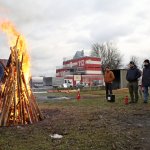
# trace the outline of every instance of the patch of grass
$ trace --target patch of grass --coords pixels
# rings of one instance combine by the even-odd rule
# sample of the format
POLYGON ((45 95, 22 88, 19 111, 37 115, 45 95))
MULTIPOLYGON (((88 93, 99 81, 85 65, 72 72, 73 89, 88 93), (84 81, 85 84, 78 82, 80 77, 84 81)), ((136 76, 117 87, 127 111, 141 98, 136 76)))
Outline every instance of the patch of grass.
MULTIPOLYGON (((136 148, 142 149, 140 138, 141 134, 145 130, 144 125, 141 129, 140 126, 143 118, 144 121, 150 117, 149 113, 147 113, 150 109, 149 105, 143 105, 141 99, 138 104, 128 105, 124 105, 124 98, 128 93, 128 89, 114 91, 116 98, 115 103, 110 103, 105 100, 105 90, 99 91, 95 90, 91 91, 81 91, 81 100, 79 101, 76 100, 76 94, 74 93, 69 94, 70 96, 74 96, 74 99, 68 100, 55 101, 47 100, 38 100, 39 106, 43 113, 46 118, 42 121, 33 125, 20 126, 16 127, 10 127, 0 128, 0 150, 132 150, 136 148), (55 133, 63 135, 63 139, 52 139, 49 135, 55 133)), ((56 95, 53 93, 46 94, 36 94, 36 96, 47 96, 56 95)), ((58 96, 68 96, 68 94, 63 93, 59 93, 58 96)))

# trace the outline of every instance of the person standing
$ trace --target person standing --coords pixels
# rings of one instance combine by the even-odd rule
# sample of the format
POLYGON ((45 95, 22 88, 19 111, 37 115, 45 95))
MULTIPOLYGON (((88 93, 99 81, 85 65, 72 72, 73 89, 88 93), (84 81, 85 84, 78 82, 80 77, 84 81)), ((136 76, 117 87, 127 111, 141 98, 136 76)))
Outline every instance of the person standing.
POLYGON ((2 64, 0 62, 0 82, 4 74, 4 70, 2 64))
POLYGON ((129 103, 137 103, 138 101, 138 78, 142 77, 141 76, 141 71, 138 69, 133 61, 130 61, 129 65, 129 69, 127 70, 126 79, 128 82, 128 87, 131 100, 129 103))
POLYGON ((114 73, 111 71, 109 66, 107 66, 105 70, 104 77, 105 85, 106 95, 106 99, 107 99, 109 94, 113 95, 111 94, 113 94, 112 89, 112 83, 115 78, 114 73))
POLYGON ((142 85, 144 89, 144 103, 147 103, 148 102, 149 92, 148 94, 148 89, 150 86, 150 62, 147 58, 145 61, 144 59, 144 66, 142 78, 142 85))

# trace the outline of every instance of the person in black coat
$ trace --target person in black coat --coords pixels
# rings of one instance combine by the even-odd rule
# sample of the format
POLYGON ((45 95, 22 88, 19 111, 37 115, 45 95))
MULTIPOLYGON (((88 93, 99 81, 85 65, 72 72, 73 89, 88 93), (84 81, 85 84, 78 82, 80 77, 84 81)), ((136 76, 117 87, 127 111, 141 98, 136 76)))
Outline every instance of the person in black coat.
MULTIPOLYGON (((3 65, 0 63, 0 93, 1 93, 1 82, 4 74, 4 68, 3 68, 3 65)), ((1 105, 1 102, 0 102, 0 105, 1 105)), ((1 100, 0 100, 1 101, 1 100)))
POLYGON ((139 79, 141 75, 141 71, 137 68, 133 61, 130 61, 129 65, 129 69, 127 70, 126 79, 128 82, 128 87, 130 95, 131 100, 130 103, 137 103, 138 101, 138 79, 139 79))
POLYGON ((1 63, 0 64, 0 82, 4 74, 4 69, 1 63))
POLYGON ((144 103, 147 103, 148 102, 149 92, 148 94, 148 89, 150 86, 150 62, 147 58, 145 61, 144 59, 144 66, 142 80, 142 85, 144 89, 144 103))

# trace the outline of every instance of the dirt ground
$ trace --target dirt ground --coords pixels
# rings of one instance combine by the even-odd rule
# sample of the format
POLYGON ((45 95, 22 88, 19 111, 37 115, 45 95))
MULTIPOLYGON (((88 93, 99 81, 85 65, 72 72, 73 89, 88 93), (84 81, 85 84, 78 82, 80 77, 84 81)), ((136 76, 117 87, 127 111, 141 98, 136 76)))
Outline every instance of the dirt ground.
POLYGON ((52 133, 58 133, 65 136, 67 136, 72 139, 68 141, 68 145, 75 149, 112 149, 125 150, 123 149, 130 150, 128 149, 135 150, 150 150, 150 143, 149 145, 150 138, 150 108, 149 104, 143 104, 142 100, 139 100, 138 104, 134 104, 124 105, 123 98, 127 93, 129 91, 125 90, 126 91, 116 91, 115 95, 116 95, 116 103, 109 103, 104 99, 104 95, 102 92, 99 96, 99 93, 83 93, 81 101, 77 103, 76 102, 68 103, 66 102, 62 104, 62 102, 57 105, 57 108, 49 109, 43 109, 43 112, 47 119, 40 124, 43 126, 45 126, 50 123, 51 125, 50 129, 52 133), (80 141, 78 146, 77 144, 79 139, 74 138, 69 136, 72 135, 72 131, 73 131, 79 134, 84 134, 78 138, 85 139, 81 142, 83 142, 84 146, 80 146, 80 141), (93 100, 93 103, 89 102, 93 100))
MULTIPOLYGON (((98 109, 94 111, 90 110, 91 111, 86 112, 86 110, 77 110, 73 108, 71 110, 61 109, 43 110, 45 115, 47 119, 42 122, 41 121, 41 126, 45 126, 44 127, 48 125, 48 127, 51 131, 51 133, 58 133, 64 136, 70 134, 71 130, 77 130, 80 134, 84 133, 88 133, 91 132, 90 136, 93 136, 93 138, 85 140, 89 141, 84 143, 87 144, 91 143, 90 147, 86 147, 85 145, 85 149, 107 149, 130 150, 128 149, 135 150, 149 150, 150 148, 150 143, 149 145, 150 137, 150 111, 149 107, 145 106, 141 109, 140 109, 135 106, 131 106, 132 110, 129 112, 124 109, 115 109, 111 108, 103 110, 99 109, 98 109), (99 139, 95 139, 101 142, 100 137, 102 133, 104 145, 102 144, 95 143, 97 145, 94 145, 94 137, 99 139), (96 135, 93 134, 98 134, 94 132, 100 132, 100 134, 96 135), (61 128, 60 125, 64 125, 61 128), (51 125, 50 127, 49 125, 50 123, 51 125), (92 142, 89 140, 93 140, 92 142)), ((75 144, 76 140, 76 138, 72 137, 72 140, 68 142, 69 146, 69 147, 74 144, 75 144)), ((91 109, 93 108, 88 108, 91 109)), ((55 146, 55 141, 54 144, 55 146)))

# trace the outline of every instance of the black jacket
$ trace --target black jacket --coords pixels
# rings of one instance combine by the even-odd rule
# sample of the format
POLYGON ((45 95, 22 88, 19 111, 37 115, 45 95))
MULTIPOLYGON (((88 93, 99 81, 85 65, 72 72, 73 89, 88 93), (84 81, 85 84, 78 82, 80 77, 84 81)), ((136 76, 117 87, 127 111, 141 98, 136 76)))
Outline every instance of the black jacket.
POLYGON ((150 86, 150 63, 148 66, 143 69, 142 83, 143 86, 150 86))
POLYGON ((2 78, 4 74, 4 70, 2 65, 0 63, 0 81, 1 79, 2 78))
POLYGON ((130 68, 127 72, 126 76, 126 80, 130 82, 137 81, 138 79, 139 77, 140 79, 141 73, 139 69, 136 68, 138 67, 132 67, 134 68, 130 68))

